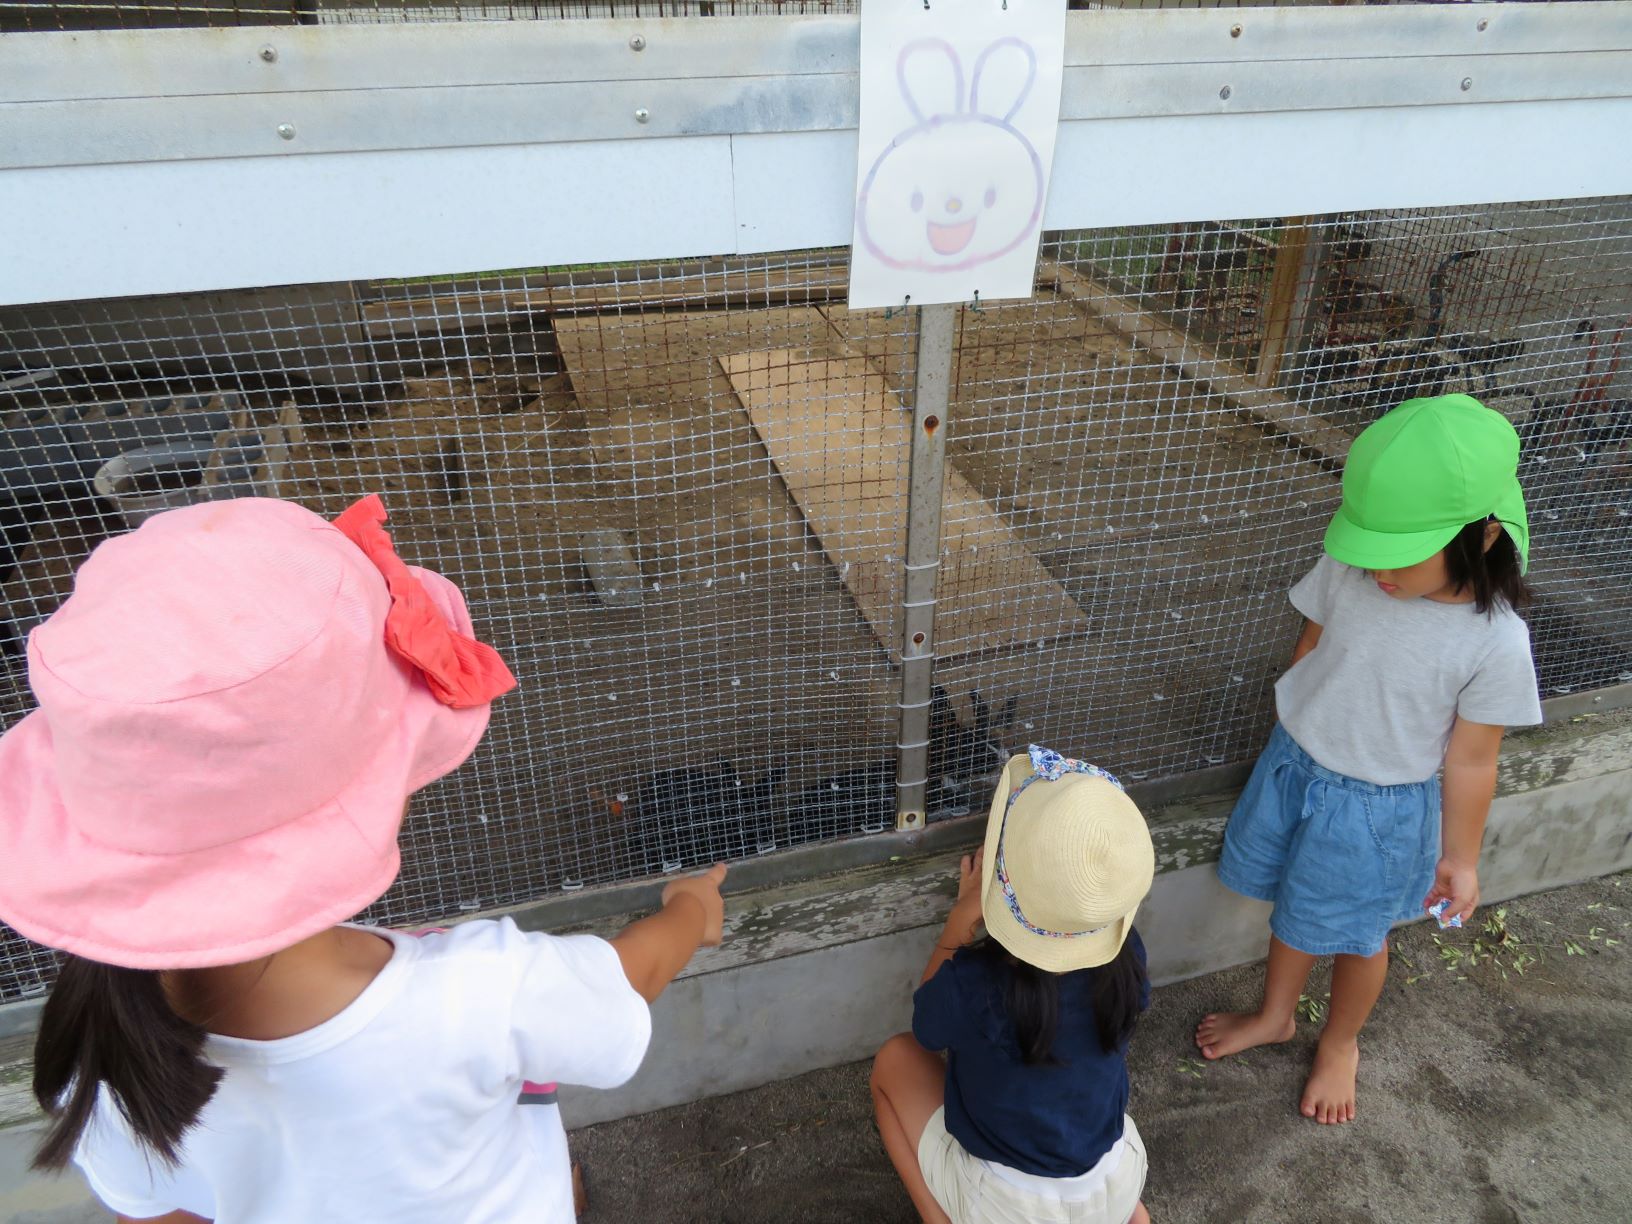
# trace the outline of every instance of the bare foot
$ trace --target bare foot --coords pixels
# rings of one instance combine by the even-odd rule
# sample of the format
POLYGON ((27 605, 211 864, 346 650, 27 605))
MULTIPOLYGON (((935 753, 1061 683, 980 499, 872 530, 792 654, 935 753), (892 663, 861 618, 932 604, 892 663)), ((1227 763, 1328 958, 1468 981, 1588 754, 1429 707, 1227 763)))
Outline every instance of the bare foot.
POLYGON ((1205 1058, 1214 1060, 1261 1045, 1284 1042, 1292 1038, 1295 1032, 1295 1020, 1289 1017, 1282 1021, 1265 1017, 1258 1013, 1217 1013, 1206 1015, 1196 1029, 1195 1041, 1205 1058))
POLYGON ((1356 1083, 1359 1059, 1358 1043, 1353 1040, 1342 1042, 1323 1037, 1318 1046, 1312 1070, 1304 1090, 1301 1105, 1302 1114, 1323 1124, 1337 1124, 1352 1121, 1356 1114, 1356 1083))

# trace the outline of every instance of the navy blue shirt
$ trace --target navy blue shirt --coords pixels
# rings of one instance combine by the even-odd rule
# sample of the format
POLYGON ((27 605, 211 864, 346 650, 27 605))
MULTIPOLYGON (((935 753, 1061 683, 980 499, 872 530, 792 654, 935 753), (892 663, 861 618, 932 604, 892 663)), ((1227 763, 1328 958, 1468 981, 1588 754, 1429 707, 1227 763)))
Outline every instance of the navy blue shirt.
MULTIPOLYGON (((963 948, 914 995, 913 1034, 927 1050, 946 1050, 945 1128, 971 1155, 1034 1175, 1073 1178, 1090 1170, 1122 1136, 1129 1090, 1124 1048, 1104 1051, 1098 1038, 1093 1009, 1094 968, 1059 975, 1059 1021, 1052 1064, 1026 1066, 1006 1011, 1002 977, 983 957, 963 948)), ((1146 961, 1142 942, 1135 930, 1127 937, 1142 965, 1146 961)), ((1148 1007, 1148 988, 1139 1004, 1148 1007)))

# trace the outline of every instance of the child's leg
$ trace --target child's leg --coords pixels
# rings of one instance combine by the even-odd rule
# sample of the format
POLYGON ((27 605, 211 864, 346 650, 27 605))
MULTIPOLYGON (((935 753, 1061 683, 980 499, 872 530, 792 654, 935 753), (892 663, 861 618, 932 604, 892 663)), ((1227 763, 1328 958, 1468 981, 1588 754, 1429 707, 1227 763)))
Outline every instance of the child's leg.
POLYGON ((887 1152, 924 1224, 952 1224, 929 1190, 918 1162, 918 1146, 927 1122, 944 1103, 945 1064, 939 1056, 923 1049, 910 1033, 902 1033, 888 1040, 875 1058, 870 1084, 878 1127, 887 1152))
POLYGON ((1388 952, 1387 944, 1374 956, 1338 955, 1334 960, 1329 1017, 1318 1046, 1314 1064, 1302 1097, 1301 1112, 1322 1123, 1343 1123, 1355 1117, 1356 1081, 1359 1057, 1357 1037, 1381 993, 1386 978, 1388 952))
POLYGON ((1197 1027, 1196 1042, 1205 1058, 1216 1059, 1260 1045, 1288 1041, 1295 1032, 1295 1008, 1316 958, 1291 947, 1272 935, 1267 964, 1263 1001, 1258 1012, 1208 1014, 1197 1027))
POLYGON ((1150 1216, 1142 1201, 1137 1206, 1134 1213, 1129 1219, 1128 1224, 1150 1224, 1150 1216))

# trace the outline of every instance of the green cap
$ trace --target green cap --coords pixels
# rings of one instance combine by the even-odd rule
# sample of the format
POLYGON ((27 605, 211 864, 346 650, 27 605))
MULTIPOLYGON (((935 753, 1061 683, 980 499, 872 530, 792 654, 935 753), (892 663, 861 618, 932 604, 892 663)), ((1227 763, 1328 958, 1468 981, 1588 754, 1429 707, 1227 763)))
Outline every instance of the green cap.
POLYGON ((1362 569, 1396 569, 1422 562, 1446 546, 1465 525, 1495 516, 1516 544, 1522 568, 1527 568, 1529 536, 1525 503, 1517 476, 1519 438, 1505 417, 1465 393, 1406 401, 1367 427, 1353 442, 1342 476, 1342 505, 1327 529, 1324 542, 1327 553, 1340 562, 1362 569))

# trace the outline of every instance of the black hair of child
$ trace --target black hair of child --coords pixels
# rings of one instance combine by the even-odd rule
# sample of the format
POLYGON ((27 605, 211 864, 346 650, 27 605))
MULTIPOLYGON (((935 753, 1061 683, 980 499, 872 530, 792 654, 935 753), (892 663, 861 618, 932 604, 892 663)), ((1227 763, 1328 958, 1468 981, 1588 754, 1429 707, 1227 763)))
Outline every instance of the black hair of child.
POLYGON ((1465 525, 1444 550, 1449 581, 1456 589, 1473 593, 1476 613, 1491 615, 1501 602, 1516 612, 1530 603, 1531 593, 1522 575, 1519 554, 1513 539, 1504 529, 1487 551, 1483 545, 1487 519, 1465 525))
MULTIPOLYGON (((1015 1030, 1024 1066, 1056 1064, 1053 1049, 1059 1022, 1058 975, 1025 963, 989 936, 972 945, 973 954, 982 959, 1004 985, 1005 1010, 1015 1030)), ((1148 981, 1146 970, 1129 941, 1124 943, 1114 959, 1094 969, 1094 1021, 1102 1050, 1108 1053, 1122 1049, 1130 1038, 1139 1016, 1148 981)))
POLYGON ((52 1122, 33 1163, 37 1169, 61 1170, 66 1165, 92 1115, 100 1086, 105 1084, 138 1141, 170 1166, 178 1162, 181 1141, 214 1093, 223 1071, 202 1059, 206 1030, 178 1015, 170 1006, 159 971, 113 967, 70 955, 66 957, 44 1008, 35 1047, 33 1092, 52 1122))

